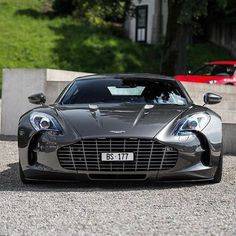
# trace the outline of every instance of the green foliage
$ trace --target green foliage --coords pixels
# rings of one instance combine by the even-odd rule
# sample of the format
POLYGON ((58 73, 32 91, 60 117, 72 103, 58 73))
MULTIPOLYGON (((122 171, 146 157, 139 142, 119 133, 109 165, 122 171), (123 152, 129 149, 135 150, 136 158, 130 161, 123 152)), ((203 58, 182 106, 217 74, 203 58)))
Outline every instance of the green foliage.
POLYGON ((58 55, 58 64, 60 68, 71 70, 86 71, 98 73, 133 72, 131 71, 140 72, 158 72, 156 60, 159 56, 159 50, 154 46, 133 44, 130 40, 123 38, 119 38, 113 35, 110 26, 101 26, 85 25, 82 23, 72 22, 69 24, 64 24, 59 27, 53 28, 52 29, 60 38, 57 42, 57 47, 53 50, 56 55, 58 55))
POLYGON ((193 70, 200 66, 204 63, 206 62, 218 60, 232 60, 232 56, 228 51, 223 48, 215 46, 214 44, 208 43, 201 43, 203 44, 198 44, 192 45, 188 47, 188 54, 187 58, 188 64, 187 68, 193 70))
MULTIPOLYGON (((159 72, 159 58, 160 53, 158 47, 154 46, 134 44, 129 39, 122 37, 122 30, 119 28, 115 28, 108 25, 97 26, 82 22, 72 17, 60 17, 52 18, 41 11, 45 6, 46 1, 32 0, 0 0, 0 72, 4 68, 50 68, 90 72, 104 73, 119 72, 159 72)), ((2 73, 0 73, 0 83, 1 83, 2 73)))
MULTIPOLYGON (((45 8, 46 0, 0 0, 0 71, 3 68, 49 68, 99 73, 140 72, 159 73, 160 63, 160 47, 155 45, 145 45, 132 43, 130 40, 123 36, 122 29, 113 27, 108 24, 99 25, 90 24, 71 17, 59 17, 53 18, 41 10, 45 8)), ((230 59, 229 54, 223 49, 210 45, 201 45, 191 46, 189 50, 189 57, 190 67, 192 68, 210 60, 223 59, 230 59)), ((0 85, 2 76, 0 72, 0 85)))
POLYGON ((131 0, 112 0, 114 1, 108 0, 65 0, 53 0, 53 8, 56 13, 62 15, 73 15, 81 19, 84 18, 88 20, 92 23, 96 22, 95 23, 103 21, 122 22, 124 21, 125 15, 128 10, 129 10, 129 6, 131 5, 131 0))
POLYGON ((208 31, 211 22, 215 22, 221 20, 228 14, 227 9, 231 8, 235 9, 230 13, 234 20, 236 19, 235 17, 236 9, 235 4, 235 0, 196 0, 192 1, 186 0, 168 0, 168 21, 166 35, 162 54, 163 61, 162 59, 161 71, 162 73, 172 75, 178 73, 183 73, 186 69, 186 49, 189 43, 189 39, 193 34, 196 35, 205 30, 206 36, 208 32, 207 33, 206 28, 208 31))
POLYGON ((199 19, 199 17, 208 15, 207 14, 207 12, 208 0, 196 0, 192 1, 186 0, 180 0, 184 3, 182 3, 182 7, 179 19, 179 22, 183 24, 190 24, 194 22, 195 20, 199 19))
POLYGON ((235 0, 219 0, 215 1, 213 0, 209 0, 209 4, 208 17, 210 21, 214 22, 225 21, 223 22, 235 23, 236 21, 236 7, 235 0))
MULTIPOLYGON (((207 17, 208 15, 208 9, 216 8, 214 10, 216 14, 215 17, 219 17, 219 13, 222 17, 224 15, 235 14, 236 12, 235 0, 196 0, 192 1, 186 0, 178 0, 179 4, 183 5, 182 6, 179 18, 179 23, 182 24, 191 24, 193 23, 201 17, 207 17)), ((177 1, 175 0, 168 0, 171 1, 177 1)))
POLYGON ((63 15, 71 15, 75 9, 75 7, 74 0, 53 0, 52 5, 53 10, 58 14, 63 15))

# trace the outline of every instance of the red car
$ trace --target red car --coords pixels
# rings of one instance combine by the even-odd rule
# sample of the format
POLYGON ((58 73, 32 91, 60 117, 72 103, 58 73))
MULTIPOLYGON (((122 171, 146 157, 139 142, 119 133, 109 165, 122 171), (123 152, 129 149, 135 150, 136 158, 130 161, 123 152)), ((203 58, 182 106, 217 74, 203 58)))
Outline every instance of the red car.
POLYGON ((215 61, 213 62, 209 62, 204 65, 195 71, 193 72, 189 72, 189 74, 187 75, 176 75, 175 78, 180 81, 191 82, 204 83, 217 84, 232 85, 236 85, 236 61, 215 61))

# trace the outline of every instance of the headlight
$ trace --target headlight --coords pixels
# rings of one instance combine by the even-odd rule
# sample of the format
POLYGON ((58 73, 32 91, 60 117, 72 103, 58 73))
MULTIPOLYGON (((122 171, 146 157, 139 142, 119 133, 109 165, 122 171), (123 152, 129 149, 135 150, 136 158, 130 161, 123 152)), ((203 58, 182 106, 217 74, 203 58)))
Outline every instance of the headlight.
POLYGON ((210 120, 210 115, 206 113, 199 113, 190 116, 186 118, 181 120, 178 124, 174 130, 174 134, 177 135, 190 135, 193 130, 201 131, 206 127, 210 120))
POLYGON ((55 118, 50 115, 46 114, 47 113, 33 112, 30 116, 30 122, 37 132, 38 131, 42 130, 47 131, 53 131, 61 133, 62 131, 61 125, 59 123, 55 118))

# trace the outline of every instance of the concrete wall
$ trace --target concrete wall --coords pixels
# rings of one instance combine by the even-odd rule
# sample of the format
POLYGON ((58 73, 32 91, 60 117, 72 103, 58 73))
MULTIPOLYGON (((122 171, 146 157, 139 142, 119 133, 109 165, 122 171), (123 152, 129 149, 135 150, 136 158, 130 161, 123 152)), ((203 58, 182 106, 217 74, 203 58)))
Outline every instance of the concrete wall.
MULTIPOLYGON (((144 5, 148 5, 148 9, 147 36, 147 43, 149 44, 153 44, 159 42, 162 36, 165 35, 166 31, 168 12, 168 0, 133 0, 133 4, 136 6, 144 5)), ((129 37, 133 42, 135 42, 136 36, 136 19, 137 18, 128 16, 126 21, 125 23, 125 27, 129 37)))
POLYGON ((232 154, 236 155, 236 134, 236 124, 230 124, 226 123, 228 124, 223 124, 223 138, 224 154, 232 154))
MULTIPOLYGON (((2 104, 1 124, 1 134, 6 135, 17 135, 17 128, 19 117, 25 112, 35 107, 34 105, 29 103, 27 97, 32 94, 42 92, 47 96, 47 103, 50 104, 54 102, 57 97, 66 85, 75 78, 89 74, 85 73, 45 69, 4 69, 3 74, 3 81, 2 104)), ((212 92, 220 95, 224 98, 220 104, 208 106, 211 109, 215 111, 222 116, 222 120, 224 124, 224 148, 226 153, 236 154, 236 108, 236 104, 235 100, 236 94, 236 88, 233 86, 229 86, 192 83, 187 83, 183 83, 195 103, 196 104, 203 105, 203 95, 207 92, 212 92)))
POLYGON ((204 104, 203 99, 204 94, 208 92, 212 92, 217 94, 223 97, 221 103, 214 105, 207 105, 207 107, 213 110, 219 114, 222 118, 222 122, 225 123, 231 123, 229 124, 235 123, 236 125, 236 104, 235 100, 236 96, 236 87, 234 86, 227 86, 210 84, 196 83, 191 83, 185 82, 183 84, 193 100, 195 104, 199 105, 203 105, 204 104))
POLYGON ((17 135, 17 127, 19 118, 22 114, 36 106, 29 103, 27 97, 32 94, 42 92, 46 95, 47 99, 47 103, 50 104, 54 102, 58 95, 66 85, 72 80, 77 77, 88 75, 88 73, 73 72, 67 71, 54 70, 46 69, 4 69, 3 72, 2 106, 1 123, 1 134, 6 135, 17 135))
POLYGON ((212 92, 222 96, 223 98, 221 103, 214 105, 207 105, 207 107, 218 113, 221 116, 223 124, 223 131, 224 153, 227 154, 236 154, 236 117, 236 104, 235 100, 236 96, 236 87, 234 86, 213 85, 209 84, 198 84, 191 83, 185 82, 187 83, 183 83, 188 92, 196 105, 204 105, 203 98, 204 94, 208 92, 212 92))

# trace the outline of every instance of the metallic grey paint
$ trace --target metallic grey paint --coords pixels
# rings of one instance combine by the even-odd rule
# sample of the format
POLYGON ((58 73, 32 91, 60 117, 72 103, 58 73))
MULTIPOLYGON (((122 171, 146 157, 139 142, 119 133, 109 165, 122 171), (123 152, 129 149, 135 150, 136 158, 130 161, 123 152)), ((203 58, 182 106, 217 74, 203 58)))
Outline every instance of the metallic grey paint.
MULTIPOLYGON (((188 105, 183 106, 173 105, 160 105, 146 106, 142 104, 99 104, 95 106, 91 106, 87 104, 75 105, 60 105, 60 101, 66 90, 60 95, 55 104, 48 106, 44 106, 38 107, 24 114, 19 120, 18 139, 20 165, 26 180, 75 181, 86 179, 91 179, 91 175, 101 176, 97 179, 113 179, 108 176, 124 179, 139 179, 138 176, 142 175, 144 179, 153 179, 161 181, 165 180, 178 181, 200 181, 213 179, 222 157, 222 127, 221 118, 214 112, 206 107, 194 105, 189 96, 181 84, 177 82, 188 99, 188 105), (178 150, 179 156, 175 167, 168 170, 144 171, 133 171, 124 173, 123 171, 114 172, 110 171, 83 171, 69 170, 62 167, 59 162, 57 155, 57 151, 62 147, 73 144, 83 139, 91 139, 93 138, 140 138, 158 140, 160 143, 178 150), (201 132, 197 131, 193 131, 191 136, 179 136, 173 135, 173 131, 178 121, 184 117, 201 112, 207 112, 210 116, 210 122, 201 132), (30 114, 35 111, 47 113, 57 119, 63 129, 63 134, 57 135, 42 131, 36 132, 29 121, 30 114)), ((153 75, 121 75, 127 77, 132 76, 150 79, 174 79, 153 75)), ((83 79, 99 79, 99 76, 91 76, 83 79)), ((121 76, 119 75, 108 75, 111 76, 121 76)))

